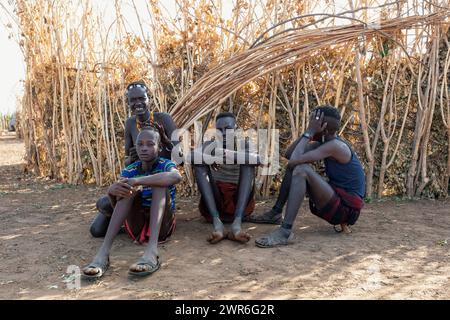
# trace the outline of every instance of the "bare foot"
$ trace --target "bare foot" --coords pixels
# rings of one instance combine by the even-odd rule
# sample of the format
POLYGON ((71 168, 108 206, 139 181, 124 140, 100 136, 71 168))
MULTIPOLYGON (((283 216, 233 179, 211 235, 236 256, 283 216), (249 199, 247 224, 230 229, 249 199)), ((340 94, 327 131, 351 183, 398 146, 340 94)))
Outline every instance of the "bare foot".
POLYGON ((353 233, 352 232, 350 228, 347 224, 342 224, 340 225, 341 227, 342 233, 347 234, 353 233))
POLYGON ((236 234, 235 234, 232 232, 231 231, 228 235, 228 239, 242 243, 247 243, 251 238, 250 234, 249 234, 245 232, 241 231, 236 234))
POLYGON ((231 226, 231 230, 228 235, 228 239, 238 242, 243 243, 247 243, 250 239, 251 238, 250 234, 247 233, 241 230, 241 220, 239 219, 235 219, 235 220, 231 226))
POLYGON ((227 233, 226 233, 223 231, 213 231, 209 237, 208 236, 207 241, 211 244, 215 244, 221 241, 227 237, 227 233))
POLYGON ((211 244, 215 244, 219 242, 227 237, 227 233, 225 232, 223 224, 220 220, 219 218, 213 218, 214 231, 211 234, 207 239, 207 241, 211 244))

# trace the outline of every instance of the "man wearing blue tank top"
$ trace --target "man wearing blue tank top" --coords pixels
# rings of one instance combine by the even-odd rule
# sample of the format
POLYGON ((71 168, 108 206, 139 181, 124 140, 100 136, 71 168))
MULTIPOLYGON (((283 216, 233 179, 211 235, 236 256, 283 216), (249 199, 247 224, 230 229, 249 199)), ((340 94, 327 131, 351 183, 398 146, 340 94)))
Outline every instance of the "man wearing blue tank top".
POLYGON ((249 219, 250 221, 262 223, 280 223, 282 208, 287 201, 285 214, 280 227, 270 233, 255 240, 256 246, 265 248, 288 244, 293 237, 292 227, 307 191, 308 193, 311 212, 335 226, 340 224, 342 232, 350 233, 349 225, 353 225, 356 221, 364 204, 365 186, 365 174, 358 157, 349 145, 337 135, 340 125, 341 118, 337 109, 331 106, 325 105, 312 110, 308 128, 288 149, 286 153, 289 162, 276 205, 269 211, 249 219), (328 182, 314 170, 310 164, 324 159, 328 182))

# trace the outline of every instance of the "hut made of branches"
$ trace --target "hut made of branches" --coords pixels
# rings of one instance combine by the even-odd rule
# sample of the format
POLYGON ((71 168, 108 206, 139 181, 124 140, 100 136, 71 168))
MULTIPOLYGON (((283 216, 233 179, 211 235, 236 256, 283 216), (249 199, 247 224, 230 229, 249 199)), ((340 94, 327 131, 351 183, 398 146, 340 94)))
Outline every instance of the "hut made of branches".
MULTIPOLYGON (((41 0, 27 1, 18 0, 14 12, 21 33, 16 37, 23 51, 27 69, 21 116, 21 123, 27 151, 27 170, 65 182, 107 184, 116 178, 123 164, 123 125, 128 112, 124 98, 124 88, 128 82, 143 79, 149 82, 156 109, 171 112, 179 127, 191 128, 197 120, 210 127, 210 119, 221 110, 231 111, 238 115, 238 124, 245 128, 280 129, 280 152, 306 128, 310 109, 322 104, 330 104, 340 109, 343 125, 340 134, 353 144, 364 164, 367 178, 367 197, 379 197, 393 195, 443 197, 448 195, 450 171, 450 112, 448 72, 450 61, 448 1, 385 1, 349 1, 346 9, 338 10, 334 1, 236 1, 225 19, 226 1, 186 0, 174 2, 174 15, 167 8, 167 1, 147 1, 143 11, 135 1, 114 1, 114 22, 107 25, 90 1, 79 0, 61 3, 41 0), (131 8, 133 16, 125 17, 124 4, 131 8), (129 18, 138 23, 137 30, 131 30, 129 18)), ((276 192, 282 172, 282 168, 276 176, 257 175, 257 189, 262 196, 276 192)), ((188 166, 182 194, 192 194, 196 188, 188 166)))

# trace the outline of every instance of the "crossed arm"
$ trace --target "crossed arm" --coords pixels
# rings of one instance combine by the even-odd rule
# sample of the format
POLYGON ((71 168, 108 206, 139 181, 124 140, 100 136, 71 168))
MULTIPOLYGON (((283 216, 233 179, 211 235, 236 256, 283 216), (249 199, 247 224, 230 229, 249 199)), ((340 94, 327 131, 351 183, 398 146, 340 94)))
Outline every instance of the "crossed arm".
POLYGON ((259 155, 255 153, 244 151, 235 151, 221 148, 216 146, 216 141, 206 141, 202 146, 197 148, 192 151, 191 158, 191 163, 195 164, 193 160, 200 159, 203 163, 210 164, 214 163, 214 159, 218 157, 217 155, 223 154, 223 161, 226 163, 237 163, 238 160, 245 159, 245 164, 260 165, 261 161, 259 155))
POLYGON ((136 187, 141 186, 148 186, 153 187, 166 188, 170 186, 178 183, 182 181, 182 176, 176 168, 172 168, 166 172, 157 173, 152 175, 134 178, 128 178, 122 177, 119 181, 112 184, 108 190, 108 194, 112 200, 117 201, 116 197, 121 198, 129 198, 135 195, 136 191, 136 187))
POLYGON ((306 163, 311 163, 319 161, 330 157, 336 160, 341 163, 345 163, 349 161, 351 157, 351 152, 347 146, 334 140, 322 144, 316 143, 310 145, 307 150, 306 146, 303 153, 300 152, 294 155, 294 157, 289 160, 288 166, 292 168, 298 165, 306 163))
MULTIPOLYGON (((302 138, 301 136, 295 140, 288 148, 285 153, 285 158, 289 159, 290 161, 293 152, 299 143, 302 138)), ((311 141, 313 142, 306 143, 304 151, 305 153, 315 149, 319 147, 320 145, 320 143, 316 141, 311 141)))
POLYGON ((122 180, 127 183, 133 187, 144 186, 166 188, 170 186, 178 183, 182 181, 182 176, 176 168, 171 168, 170 171, 166 172, 157 173, 152 175, 139 177, 135 178, 126 178, 122 180))

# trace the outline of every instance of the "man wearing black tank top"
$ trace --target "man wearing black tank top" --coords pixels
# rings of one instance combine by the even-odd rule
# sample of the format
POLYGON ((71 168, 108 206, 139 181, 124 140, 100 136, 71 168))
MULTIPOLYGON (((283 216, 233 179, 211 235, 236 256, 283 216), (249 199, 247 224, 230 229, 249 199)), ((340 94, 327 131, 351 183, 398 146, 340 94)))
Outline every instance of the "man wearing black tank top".
POLYGON ((279 228, 272 232, 255 240, 257 246, 265 248, 288 244, 293 237, 292 226, 307 192, 308 193, 311 212, 335 226, 340 224, 342 232, 350 233, 349 225, 353 225, 358 218, 364 203, 363 199, 365 194, 365 173, 357 156, 347 143, 342 140, 337 134, 340 127, 340 114, 336 108, 329 106, 320 106, 313 110, 310 116, 308 129, 288 149, 286 153, 289 162, 276 205, 269 211, 249 219, 250 221, 260 223, 280 223, 283 205, 287 202, 284 218, 279 228), (310 164, 324 159, 327 181, 315 171, 310 164))

